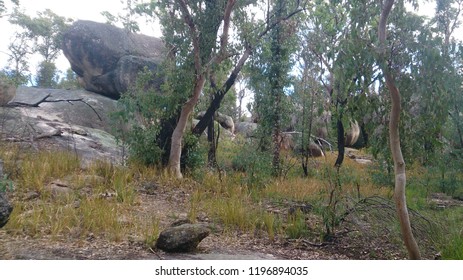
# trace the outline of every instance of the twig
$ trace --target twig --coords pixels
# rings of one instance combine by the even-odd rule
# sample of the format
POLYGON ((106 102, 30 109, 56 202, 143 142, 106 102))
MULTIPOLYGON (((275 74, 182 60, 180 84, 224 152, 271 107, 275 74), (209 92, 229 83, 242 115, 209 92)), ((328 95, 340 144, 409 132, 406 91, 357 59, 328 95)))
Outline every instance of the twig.
POLYGON ((149 246, 148 249, 149 247, 150 252, 151 252, 155 255, 161 260, 165 259, 163 258, 149 246))

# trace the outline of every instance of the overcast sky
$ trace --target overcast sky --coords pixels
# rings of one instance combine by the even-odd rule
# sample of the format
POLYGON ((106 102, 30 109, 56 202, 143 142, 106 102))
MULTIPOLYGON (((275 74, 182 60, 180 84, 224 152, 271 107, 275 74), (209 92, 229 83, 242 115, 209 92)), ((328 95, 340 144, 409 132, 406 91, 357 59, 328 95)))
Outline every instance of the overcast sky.
MULTIPOLYGON (((122 11, 123 5, 120 0, 44 0, 20 0, 21 6, 30 16, 36 16, 37 11, 43 11, 48 8, 58 15, 76 20, 79 19, 91 20, 101 22, 105 22, 105 18, 101 14, 102 11, 108 11, 114 14, 122 11)), ((14 33, 14 27, 9 24, 6 18, 0 18, 0 68, 3 68, 6 64, 8 56, 3 52, 7 52, 7 46, 11 39, 14 33)), ((146 25, 141 24, 141 32, 147 35, 158 36, 162 35, 159 27, 154 24, 146 25)), ((421 13, 431 15, 435 5, 433 1, 422 6, 421 13)), ((57 65, 60 70, 66 70, 70 65, 62 55, 57 61, 57 65)), ((35 69, 39 61, 38 57, 31 59, 31 69, 35 69)), ((463 33, 461 28, 456 34, 463 33)))

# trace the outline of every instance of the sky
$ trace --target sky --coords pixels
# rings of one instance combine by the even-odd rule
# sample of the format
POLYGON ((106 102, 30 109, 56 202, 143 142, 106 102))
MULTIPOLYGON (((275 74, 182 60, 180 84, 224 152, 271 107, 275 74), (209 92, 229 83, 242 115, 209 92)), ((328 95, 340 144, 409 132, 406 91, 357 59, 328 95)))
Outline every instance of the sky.
MULTIPOLYGON (((55 14, 76 20, 78 19, 91 20, 99 22, 105 22, 105 18, 101 14, 102 11, 108 11, 114 14, 122 11, 123 5, 120 0, 62 0, 58 1, 54 0, 20 0, 21 6, 29 16, 36 16, 37 11, 43 11, 48 8, 52 10, 55 14)), ((15 30, 13 26, 9 24, 6 18, 0 18, 0 69, 6 65, 8 57, 4 52, 6 52, 8 43, 10 42, 15 30)), ((161 33, 160 28, 154 24, 141 24, 141 33, 148 35, 160 37, 161 33)), ((69 63, 62 54, 56 62, 58 69, 64 71, 70 67, 69 63)), ((421 4, 421 9, 420 14, 424 14, 431 15, 435 5, 433 0, 432 3, 421 4)), ((35 57, 31 59, 31 69, 35 69, 39 62, 39 57, 35 57)), ((463 34, 461 27, 458 33, 463 34)))

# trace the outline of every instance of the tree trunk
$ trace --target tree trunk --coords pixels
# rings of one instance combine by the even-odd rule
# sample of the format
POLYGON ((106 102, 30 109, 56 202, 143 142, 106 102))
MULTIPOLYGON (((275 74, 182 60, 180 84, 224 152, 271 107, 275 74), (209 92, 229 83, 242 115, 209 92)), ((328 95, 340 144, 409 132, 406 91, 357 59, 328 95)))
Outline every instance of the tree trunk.
POLYGON ((342 116, 341 114, 338 118, 337 123, 337 131, 338 151, 338 155, 335 163, 335 167, 339 169, 341 166, 343 162, 345 153, 345 136, 344 127, 342 121, 342 116))
POLYGON ((225 95, 234 84, 241 70, 252 51, 252 49, 249 45, 243 54, 240 59, 238 63, 235 67, 225 83, 223 84, 221 88, 216 90, 211 103, 206 111, 206 112, 199 122, 195 127, 192 132, 196 135, 201 135, 205 130, 208 126, 210 122, 212 117, 220 107, 221 102, 225 95))
POLYGON ((207 137, 209 145, 208 158, 208 166, 212 168, 216 167, 217 160, 216 159, 216 144, 215 127, 214 116, 213 116, 208 127, 207 137))
POLYGON ((205 75, 200 74, 198 77, 194 88, 193 95, 183 106, 180 115, 177 125, 174 130, 172 137, 171 147, 169 161, 168 165, 169 171, 172 175, 179 179, 183 178, 181 171, 180 163, 183 137, 189 116, 193 110, 199 99, 200 94, 204 86, 205 82, 205 75))
POLYGON ((280 126, 280 122, 277 120, 274 125, 272 134, 273 142, 273 157, 272 161, 273 171, 273 176, 278 178, 281 174, 280 162, 281 144, 282 144, 284 140, 281 131, 280 126))
POLYGON ((386 29, 387 19, 395 0, 386 0, 383 4, 378 32, 381 51, 381 63, 385 76, 386 84, 390 92, 392 105, 389 126, 390 147, 394 163, 395 179, 395 184, 394 197, 395 201, 402 234, 404 242, 409 254, 410 259, 421 259, 419 248, 414 238, 410 223, 405 194, 406 180, 405 164, 401 150, 400 141, 399 128, 401 105, 401 100, 400 93, 389 70, 385 60, 386 48, 385 44, 386 40, 386 29))

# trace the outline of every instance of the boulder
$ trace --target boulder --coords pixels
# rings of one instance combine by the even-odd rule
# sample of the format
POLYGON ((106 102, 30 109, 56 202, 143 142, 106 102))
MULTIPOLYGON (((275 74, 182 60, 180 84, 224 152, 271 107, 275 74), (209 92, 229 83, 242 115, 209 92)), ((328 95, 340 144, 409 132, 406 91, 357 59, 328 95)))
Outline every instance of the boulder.
POLYGON ((5 194, 0 189, 0 228, 2 228, 8 221, 10 215, 13 209, 13 208, 9 202, 5 194))
POLYGON ((210 229, 206 225, 202 224, 185 224, 187 223, 179 225, 168 228, 161 233, 156 243, 156 247, 164 251, 169 252, 190 252, 194 250, 203 239, 207 237, 210 233, 210 229))
MULTIPOLYGON (((233 134, 235 131, 235 125, 232 117, 229 116, 221 113, 219 112, 217 112, 215 117, 215 121, 217 121, 221 126, 229 131, 233 134)), ((196 117, 199 120, 203 117, 206 112, 205 111, 201 111, 203 112, 198 113, 196 117)))
POLYGON ((345 146, 347 146, 349 147, 354 145, 357 141, 359 137, 360 133, 360 128, 357 121, 351 121, 350 123, 350 127, 346 134, 345 139, 345 146))
POLYGON ((253 137, 256 130, 257 130, 258 124, 251 122, 238 122, 235 127, 235 132, 236 134, 240 134, 247 138, 249 137, 253 137))
POLYGON ((287 132, 282 132, 279 136, 280 150, 283 151, 290 151, 294 150, 295 146, 294 140, 293 133, 287 132))
POLYGON ((72 194, 73 190, 72 189, 67 182, 63 182, 59 180, 57 180, 53 182, 44 187, 44 190, 50 193, 52 197, 56 198, 61 197, 68 197, 72 194))
MULTIPOLYGON (((79 77, 81 83, 86 90, 96 92, 114 99, 118 99, 122 93, 126 91, 135 83, 138 73, 146 67, 151 71, 156 72, 166 53, 164 44, 161 39, 144 35, 131 33, 108 24, 80 20, 75 22, 64 34, 62 48, 64 54, 69 61, 72 69, 79 77)), ((154 86, 159 87, 162 81, 162 77, 157 77, 154 82, 154 86)))
POLYGON ((312 157, 324 157, 325 155, 321 147, 317 144, 312 142, 308 146, 309 152, 309 156, 312 157))

